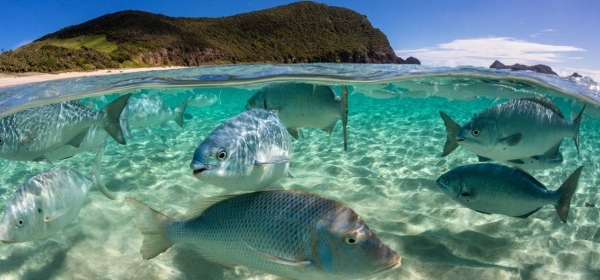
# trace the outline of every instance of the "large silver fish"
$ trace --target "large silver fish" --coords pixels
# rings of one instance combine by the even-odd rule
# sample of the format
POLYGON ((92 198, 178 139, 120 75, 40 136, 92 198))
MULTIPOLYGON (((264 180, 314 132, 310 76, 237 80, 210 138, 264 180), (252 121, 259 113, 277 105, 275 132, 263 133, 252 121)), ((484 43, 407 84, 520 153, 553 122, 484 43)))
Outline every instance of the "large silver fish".
POLYGON ((343 93, 340 99, 329 86, 308 83, 290 82, 272 84, 265 86, 255 93, 248 101, 246 105, 246 109, 251 109, 258 108, 272 110, 276 110, 279 117, 285 125, 291 135, 297 139, 299 136, 298 127, 308 127, 321 129, 330 134, 338 120, 342 119, 344 139, 344 150, 347 150, 347 134, 346 130, 347 124, 348 106, 347 101, 348 89, 343 85, 343 93))
POLYGON ((149 97, 145 96, 141 98, 131 98, 128 103, 127 108, 127 118, 128 126, 132 128, 144 128, 149 126, 160 125, 172 119, 183 129, 183 117, 187 104, 187 100, 183 102, 174 110, 170 108, 158 97, 149 97))
POLYGON ((553 158, 558 154, 560 145, 564 137, 572 137, 579 152, 579 127, 583 109, 574 121, 566 121, 560 111, 549 99, 535 98, 524 98, 509 101, 490 108, 474 116, 471 120, 461 127, 442 111, 439 112, 444 121, 447 132, 447 137, 442 156, 448 155, 460 145, 482 157, 500 161, 507 161, 543 155, 553 158))
POLYGON ((63 145, 68 144, 78 148, 86 135, 90 126, 95 125, 102 128, 120 144, 126 144, 119 121, 120 114, 127 104, 130 94, 120 97, 100 111, 94 111, 87 108, 77 101, 72 101, 46 105, 24 110, 0 119, 0 158, 25 161, 32 160, 38 161, 45 160, 44 155, 63 145))
POLYGON ((243 112, 229 119, 220 125, 208 135, 196 149, 190 166, 196 178, 210 184, 232 190, 256 190, 263 189, 277 180, 287 175, 291 154, 291 142, 290 137, 285 127, 278 117, 272 112, 260 109, 256 109, 243 112))
POLYGON ((18 188, 6 206, 3 217, 0 223, 0 240, 4 243, 16 243, 36 240, 51 237, 61 230, 75 219, 83 205, 92 184, 96 186, 107 198, 114 199, 100 180, 100 164, 103 151, 103 145, 98 150, 93 166, 93 174, 91 180, 74 170, 64 167, 54 168, 34 176, 18 188))
POLYGON ((141 253, 144 259, 150 259, 165 251, 172 246, 179 243, 189 244, 199 249, 199 253, 213 262, 244 266, 272 274, 295 279, 337 279, 360 278, 397 268, 401 263, 401 257, 378 238, 354 211, 341 203, 312 194, 295 191, 262 191, 218 198, 213 202, 201 205, 190 211, 183 220, 174 220, 154 210, 133 198, 126 198, 128 206, 132 209, 136 223, 144 237, 141 253))
POLYGON ((583 166, 575 170, 557 191, 549 190, 532 176, 518 169, 503 165, 488 163, 461 166, 453 169, 440 176, 436 181, 439 188, 446 194, 461 204, 473 210, 487 214, 494 213, 515 217, 526 218, 546 205, 553 205, 563 223, 567 222, 571 199, 576 190, 580 174, 583 166))

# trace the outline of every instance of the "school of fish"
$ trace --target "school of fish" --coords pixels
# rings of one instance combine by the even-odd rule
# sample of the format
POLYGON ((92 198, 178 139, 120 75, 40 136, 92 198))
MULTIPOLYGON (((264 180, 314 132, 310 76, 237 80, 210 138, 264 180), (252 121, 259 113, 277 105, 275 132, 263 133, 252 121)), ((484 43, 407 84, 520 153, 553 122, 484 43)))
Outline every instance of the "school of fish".
MULTIPOLYGON (((151 259, 178 244, 188 244, 209 261, 227 265, 239 265, 278 276, 295 279, 357 279, 389 272, 400 267, 402 257, 376 235, 354 210, 342 203, 307 192, 288 190, 268 190, 281 178, 290 177, 289 168, 292 161, 292 139, 303 138, 301 128, 321 129, 330 135, 339 119, 342 123, 343 151, 348 150, 348 86, 341 85, 341 97, 328 85, 304 82, 277 82, 262 86, 245 102, 245 109, 216 126, 195 148, 189 168, 198 180, 227 190, 231 194, 199 200, 182 218, 174 219, 131 197, 124 198, 144 239, 140 252, 145 260, 151 259)), ((184 99, 172 110, 158 95, 144 94, 134 97, 130 93, 118 97, 98 111, 95 102, 69 101, 27 109, 0 119, 0 157, 7 160, 50 162, 66 160, 86 151, 97 150, 90 177, 63 166, 50 169, 32 177, 19 186, 6 206, 0 225, 0 241, 9 244, 50 238, 60 243, 60 231, 75 220, 93 185, 109 199, 116 199, 102 184, 100 167, 106 141, 113 139, 124 146, 131 135, 130 128, 142 129, 163 124, 171 120, 184 129, 185 108, 211 106, 219 100, 218 96, 183 89, 175 95, 184 99)), ((435 182, 440 191, 465 207, 484 214, 498 214, 520 218, 530 217, 547 204, 554 206, 561 222, 567 223, 571 201, 584 166, 577 167, 558 189, 550 190, 526 171, 555 168, 564 162, 560 148, 564 137, 572 138, 579 153, 579 131, 586 105, 573 105, 580 110, 569 121, 549 98, 512 92, 510 96, 497 95, 497 101, 508 97, 508 101, 483 110, 461 126, 440 110, 440 115, 446 130, 446 140, 441 156, 447 156, 460 146, 475 154, 481 163, 459 166, 440 175, 435 182)), ((359 93, 374 99, 426 98, 433 95, 450 99, 469 100, 478 98, 476 85, 467 84, 448 87, 444 85, 400 81, 387 83, 358 84, 351 87, 351 94, 359 93)))

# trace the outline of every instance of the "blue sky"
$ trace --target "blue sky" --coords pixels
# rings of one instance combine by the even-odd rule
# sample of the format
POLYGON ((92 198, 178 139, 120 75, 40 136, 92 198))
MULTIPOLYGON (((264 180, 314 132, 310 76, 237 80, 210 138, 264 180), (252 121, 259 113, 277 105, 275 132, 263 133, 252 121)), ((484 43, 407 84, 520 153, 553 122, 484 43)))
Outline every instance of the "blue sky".
MULTIPOLYGON (((496 58, 506 64, 516 63, 533 64, 541 63, 549 65, 561 75, 567 75, 575 71, 591 76, 596 80, 600 80, 600 15, 600 0, 458 0, 452 1, 436 0, 323 0, 318 2, 352 9, 367 16, 373 26, 383 31, 400 57, 415 56, 425 65, 438 66, 453 66, 464 65, 489 66, 496 58)), ((296 1, 272 0, 251 1, 247 0, 173 0, 169 1, 159 0, 102 0, 98 1, 80 0, 22 0, 18 1, 0 0, 0 49, 12 49, 59 29, 89 20, 107 13, 128 9, 136 9, 173 16, 200 17, 218 17, 253 11, 290 3, 296 1)))

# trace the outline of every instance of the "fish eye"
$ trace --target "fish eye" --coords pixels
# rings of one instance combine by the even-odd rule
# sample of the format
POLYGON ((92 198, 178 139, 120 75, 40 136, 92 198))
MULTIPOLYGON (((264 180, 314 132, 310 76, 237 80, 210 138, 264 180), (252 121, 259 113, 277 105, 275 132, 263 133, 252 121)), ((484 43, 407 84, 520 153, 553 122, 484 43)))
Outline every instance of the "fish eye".
POLYGON ((445 177, 442 181, 442 182, 444 185, 448 185, 449 184, 449 180, 446 178, 445 177))
POLYGON ((227 156, 227 152, 225 150, 221 150, 217 155, 217 159, 221 161, 225 159, 227 156))
POLYGON ((471 132, 473 136, 478 136, 480 133, 481 132, 477 129, 473 129, 471 132))
POLYGON ((253 106, 253 102, 251 101, 249 101, 248 104, 251 108, 253 106))
POLYGON ((19 227, 22 227, 24 225, 24 221, 21 219, 19 219, 17 223, 18 228, 19 227))
POLYGON ((354 245, 358 244, 358 240, 359 241, 357 237, 353 236, 347 236, 345 239, 346 244, 354 246, 354 245))

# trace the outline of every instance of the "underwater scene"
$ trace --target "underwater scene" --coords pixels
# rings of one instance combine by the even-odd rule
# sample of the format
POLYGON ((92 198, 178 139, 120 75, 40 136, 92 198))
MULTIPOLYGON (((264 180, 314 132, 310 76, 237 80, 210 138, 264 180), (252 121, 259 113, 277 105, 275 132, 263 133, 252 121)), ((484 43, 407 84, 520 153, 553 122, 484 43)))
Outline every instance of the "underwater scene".
POLYGON ((596 279, 600 278, 600 192, 597 181, 600 174, 600 85, 589 78, 566 78, 535 73, 467 67, 447 68, 402 65, 302 64, 199 67, 70 79, 0 88, 0 279, 596 279))

